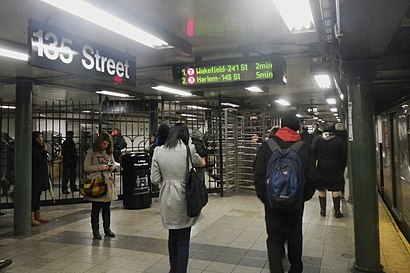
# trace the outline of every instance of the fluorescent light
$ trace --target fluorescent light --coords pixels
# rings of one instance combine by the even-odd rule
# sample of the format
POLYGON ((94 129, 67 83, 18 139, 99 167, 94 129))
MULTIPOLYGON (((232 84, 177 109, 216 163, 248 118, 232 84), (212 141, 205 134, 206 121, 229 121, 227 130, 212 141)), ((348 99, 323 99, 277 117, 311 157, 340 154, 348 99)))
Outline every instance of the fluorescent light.
POLYGON ((182 113, 181 116, 190 117, 197 117, 197 115, 192 114, 188 114, 182 113))
POLYGON ((287 26, 292 33, 314 31, 314 26, 312 12, 309 4, 309 0, 273 0, 275 5, 285 22, 287 26))
POLYGON ((96 91, 96 93, 106 95, 112 96, 123 97, 130 97, 130 95, 122 93, 115 92, 102 90, 103 91, 96 91))
POLYGON ((297 112, 296 117, 301 118, 302 116, 299 112, 298 114, 297 112))
POLYGON ((15 109, 16 107, 15 106, 1 105, 0 104, 0 108, 5 109, 15 109))
POLYGON ((119 18, 114 16, 110 13, 102 10, 82 0, 41 0, 44 2, 86 20, 125 37, 150 47, 158 49, 160 48, 169 47, 168 43, 158 38, 119 18))
POLYGON ((239 108, 240 106, 236 104, 224 102, 225 103, 221 103, 221 105, 235 108, 239 108))
POLYGON ((336 111, 337 113, 337 108, 330 108, 330 111, 335 113, 336 111))
POLYGON ((342 92, 340 95, 340 99, 343 100, 344 100, 344 94, 342 92))
POLYGON ((274 101, 277 103, 285 106, 289 106, 291 104, 287 101, 282 99, 279 99, 274 101))
POLYGON ((184 96, 192 96, 192 94, 188 92, 181 90, 164 86, 158 85, 160 86, 150 87, 153 89, 157 90, 174 94, 184 96))
POLYGON ((336 99, 332 98, 327 98, 326 100, 328 104, 332 105, 336 104, 336 99))
POLYGON ((208 108, 194 105, 187 105, 187 108, 195 109, 202 110, 211 110, 208 108))
POLYGON ((264 92, 263 90, 258 87, 254 86, 250 86, 252 87, 246 87, 245 89, 251 92, 257 93, 264 92))
POLYGON ((2 48, 0 48, 0 56, 6 57, 10 58, 24 61, 28 61, 29 57, 28 54, 23 53, 6 49, 2 48))
POLYGON ((330 75, 323 74, 321 75, 314 75, 314 77, 317 83, 321 89, 326 89, 331 88, 331 82, 329 76, 330 75))

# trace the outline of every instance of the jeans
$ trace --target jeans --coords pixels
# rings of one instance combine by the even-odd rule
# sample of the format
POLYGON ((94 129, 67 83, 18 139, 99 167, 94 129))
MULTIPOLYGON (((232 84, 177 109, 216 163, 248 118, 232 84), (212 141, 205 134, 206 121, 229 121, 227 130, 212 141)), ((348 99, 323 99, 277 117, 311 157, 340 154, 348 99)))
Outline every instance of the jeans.
POLYGON ((284 245, 287 240, 288 254, 288 259, 291 265, 289 272, 296 273, 300 273, 303 271, 302 254, 302 245, 303 241, 302 234, 302 227, 303 209, 297 210, 271 209, 265 205, 265 221, 268 238, 267 239, 267 246, 270 271, 273 273, 284 273, 282 262, 284 255, 284 245))
POLYGON ((169 232, 168 244, 170 267, 170 273, 187 273, 187 268, 189 255, 189 251, 190 237, 191 227, 180 229, 170 229, 169 232))
POLYGON ((70 181, 70 189, 72 190, 76 188, 76 183, 75 185, 76 179, 76 163, 72 164, 73 163, 69 163, 67 164, 63 164, 63 171, 62 188, 63 190, 67 190, 68 188, 68 181, 70 181))

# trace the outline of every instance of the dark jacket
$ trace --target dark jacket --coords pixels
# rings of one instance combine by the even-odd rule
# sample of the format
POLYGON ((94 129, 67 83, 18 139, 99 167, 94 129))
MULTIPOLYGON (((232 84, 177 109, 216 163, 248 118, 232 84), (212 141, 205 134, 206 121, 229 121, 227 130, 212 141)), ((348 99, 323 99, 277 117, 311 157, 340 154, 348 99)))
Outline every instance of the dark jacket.
POLYGON ((64 141, 61 148, 62 148, 63 163, 66 164, 76 164, 78 160, 78 157, 75 145, 75 143, 72 138, 67 138, 66 141, 64 141))
POLYGON ((338 183, 342 183, 343 179, 343 171, 346 167, 347 153, 346 145, 342 139, 334 135, 329 137, 323 136, 318 139, 313 151, 316 159, 318 160, 318 168, 321 180, 326 181, 338 183))
POLYGON ((203 140, 199 138, 192 138, 192 143, 194 144, 196 151, 199 155, 201 157, 207 157, 208 153, 208 151, 203 140))
POLYGON ((48 154, 40 143, 36 142, 32 144, 32 191, 33 193, 47 190, 49 187, 48 164, 48 154))
MULTIPOLYGON (((267 166, 269 160, 272 152, 267 142, 264 141, 258 151, 254 164, 254 179, 256 192, 259 199, 265 204, 267 204, 266 195, 266 186, 265 178, 267 166)), ((311 199, 315 191, 317 178, 314 162, 313 154, 309 145, 304 142, 298 153, 305 171, 305 176, 306 182, 304 195, 305 201, 311 199)), ((290 148, 300 138, 299 134, 286 127, 279 129, 273 138, 282 149, 290 148)))

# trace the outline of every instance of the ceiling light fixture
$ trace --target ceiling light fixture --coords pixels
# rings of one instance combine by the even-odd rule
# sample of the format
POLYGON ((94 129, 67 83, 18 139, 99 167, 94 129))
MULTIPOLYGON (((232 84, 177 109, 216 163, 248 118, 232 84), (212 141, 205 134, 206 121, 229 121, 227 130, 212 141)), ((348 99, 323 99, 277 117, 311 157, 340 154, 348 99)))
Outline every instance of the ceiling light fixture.
POLYGON ((332 98, 327 98, 326 100, 329 105, 333 105, 336 104, 336 99, 332 98))
POLYGON ((284 106, 288 106, 291 104, 289 102, 283 99, 277 99, 279 100, 275 100, 275 102, 284 106))
POLYGON ((321 89, 328 89, 332 87, 331 82, 329 77, 330 76, 326 74, 322 74, 320 75, 314 75, 314 77, 317 83, 321 89))
POLYGON ((174 94, 184 96, 192 96, 192 94, 188 92, 181 90, 173 88, 160 85, 159 86, 151 87, 153 89, 157 90, 174 94))
POLYGON ((295 33, 310 32, 314 31, 314 26, 312 12, 309 4, 309 0, 273 0, 274 3, 290 31, 290 32, 295 33))
POLYGON ((0 48, 0 56, 1 56, 18 60, 24 61, 28 61, 29 57, 28 54, 23 53, 7 49, 3 48, 0 48))
POLYGON ((40 0, 46 3, 93 23, 113 32, 155 49, 166 48, 172 47, 168 45, 168 43, 153 35, 123 20, 84 1, 80 0, 73 0, 69 1, 63 0, 40 0))
POLYGON ((211 110, 208 108, 194 105, 187 105, 187 108, 193 109, 204 110, 211 110))
POLYGON ((1 105, 0 104, 0 108, 5 109, 14 109, 17 107, 15 106, 1 105))
POLYGON ((337 111, 337 108, 330 108, 330 111, 334 113, 338 112, 337 111))
POLYGON ((258 93, 264 92, 262 89, 256 86, 252 86, 250 87, 246 87, 245 89, 251 92, 258 93))
POLYGON ((240 106, 236 104, 224 102, 225 103, 221 103, 221 105, 235 108, 239 108, 240 106))
POLYGON ((97 94, 101 94, 106 95, 120 97, 130 97, 130 95, 122 93, 121 93, 110 91, 100 90, 102 91, 96 91, 97 94))

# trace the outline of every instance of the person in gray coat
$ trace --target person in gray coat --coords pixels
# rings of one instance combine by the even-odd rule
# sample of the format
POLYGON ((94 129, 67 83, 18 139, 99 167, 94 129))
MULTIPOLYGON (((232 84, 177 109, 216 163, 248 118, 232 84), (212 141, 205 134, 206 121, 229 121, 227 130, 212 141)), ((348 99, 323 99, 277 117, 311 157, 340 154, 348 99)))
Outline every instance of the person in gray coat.
POLYGON ((160 213, 164 227, 169 229, 168 246, 170 265, 170 273, 186 273, 188 264, 190 237, 191 228, 203 216, 193 217, 188 217, 187 214, 185 191, 187 175, 186 171, 187 157, 187 148, 189 147, 192 159, 195 166, 200 166, 201 162, 200 156, 196 153, 194 145, 190 141, 188 129, 186 125, 182 123, 177 123, 170 131, 168 137, 163 146, 155 148, 153 155, 151 169, 151 181, 155 184, 161 184, 159 196, 160 213))
POLYGON ((113 154, 113 141, 111 135, 103 131, 98 137, 95 142, 92 149, 89 149, 84 160, 84 170, 87 174, 88 178, 92 179, 103 175, 107 185, 107 192, 105 195, 98 197, 85 197, 84 199, 92 202, 91 221, 93 234, 93 238, 99 240, 103 238, 99 232, 99 216, 101 209, 102 211, 103 224, 104 232, 106 237, 115 237, 115 235, 110 228, 110 202, 118 199, 112 174, 112 172, 119 169, 119 163, 116 163, 113 154))

